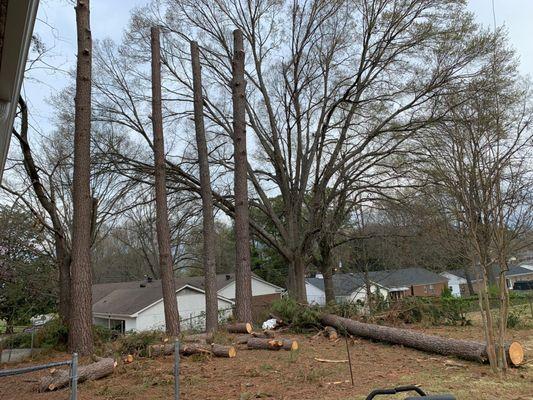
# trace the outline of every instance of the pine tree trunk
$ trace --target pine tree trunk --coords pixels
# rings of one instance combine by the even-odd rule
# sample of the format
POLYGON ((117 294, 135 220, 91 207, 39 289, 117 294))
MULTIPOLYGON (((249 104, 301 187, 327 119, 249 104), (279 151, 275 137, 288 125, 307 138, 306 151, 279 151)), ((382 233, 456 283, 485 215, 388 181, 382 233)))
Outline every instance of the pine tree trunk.
POLYGON ((70 310, 70 288, 71 284, 70 279, 71 258, 65 243, 65 240, 56 233, 55 236, 56 260, 56 264, 58 268, 59 276, 59 315, 64 324, 68 325, 70 310))
POLYGON ((216 283, 216 268, 215 245, 216 241, 213 212, 213 204, 208 157, 208 152, 205 133, 202 88, 201 68, 198 44, 192 40, 191 45, 191 52, 193 76, 194 114, 200 178, 200 192, 202 200, 203 232, 203 262, 205 281, 204 287, 206 302, 206 332, 215 332, 218 328, 218 303, 216 283))
MULTIPOLYGON (((465 359, 480 362, 488 362, 489 358, 487 344, 472 341, 452 339, 426 334, 411 330, 364 323, 330 314, 322 316, 321 321, 325 326, 333 326, 341 333, 345 332, 365 338, 372 339, 413 348, 424 351, 443 355, 456 356, 465 359)), ((507 356, 513 365, 520 365, 523 361, 523 348, 518 342, 514 342, 505 346, 507 356)))
POLYGON ((245 58, 243 36, 240 30, 233 31, 234 39, 234 56, 232 62, 232 70, 233 74, 232 85, 234 142, 234 156, 235 166, 234 181, 235 203, 235 224, 236 258, 235 278, 236 284, 236 317, 238 321, 247 322, 252 321, 251 299, 252 295, 251 286, 251 262, 249 228, 249 219, 247 177, 246 113, 245 82, 244 76, 245 72, 244 63, 245 58))
POLYGON ((71 298, 76 300, 70 302, 69 328, 69 350, 84 355, 92 353, 93 349, 92 324, 92 281, 91 258, 91 206, 90 177, 91 159, 90 155, 91 103, 92 41, 90 27, 90 5, 89 0, 78 0, 75 8, 76 12, 77 38, 77 59, 75 111, 74 146, 73 197, 73 218, 71 278, 71 298))
POLYGON ((176 337, 179 333, 179 318, 172 258, 171 254, 170 231, 168 216, 168 212, 166 188, 166 174, 161 97, 161 70, 159 28, 151 27, 152 71, 152 120, 154 141, 153 145, 155 168, 156 215, 156 226, 159 256, 159 265, 162 286, 166 331, 169 336, 176 337))

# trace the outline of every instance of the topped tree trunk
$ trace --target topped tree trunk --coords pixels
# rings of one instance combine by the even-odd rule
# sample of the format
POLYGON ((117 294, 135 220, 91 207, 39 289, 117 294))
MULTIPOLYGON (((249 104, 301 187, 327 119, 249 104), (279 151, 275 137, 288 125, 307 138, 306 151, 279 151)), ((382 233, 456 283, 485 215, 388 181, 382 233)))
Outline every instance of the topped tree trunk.
POLYGON ((208 161, 208 152, 205 132, 202 90, 201 69, 198 44, 192 40, 191 45, 191 52, 193 76, 194 116, 200 178, 200 192, 202 200, 203 232, 203 261, 205 281, 204 285, 206 302, 206 332, 213 332, 217 330, 218 326, 218 303, 216 283, 216 272, 215 245, 216 241, 213 212, 213 201, 211 189, 209 164, 208 161))
POLYGON ((179 335, 179 318, 172 258, 171 254, 170 231, 168 217, 168 212, 166 188, 166 173, 161 98, 161 69, 159 29, 153 26, 151 30, 152 70, 152 119, 154 140, 153 145, 155 168, 156 215, 156 224, 161 282, 162 286, 165 321, 167 334, 174 337, 179 335))
POLYGON ((77 47, 76 91, 75 98, 74 157, 73 186, 73 215, 71 281, 71 296, 69 322, 69 350, 85 356, 93 352, 92 323, 92 288, 91 249, 91 225, 92 203, 90 188, 90 175, 91 159, 90 154, 91 114, 92 44, 90 25, 90 5, 89 0, 78 0, 76 5, 77 47))
POLYGON ((251 284, 251 264, 249 226, 248 191, 247 186, 247 164, 246 125, 245 68, 245 57, 242 31, 236 29, 233 33, 234 39, 234 53, 232 63, 232 70, 233 76, 232 83, 234 150, 234 161, 235 165, 234 180, 235 204, 235 226, 236 260, 235 272, 236 288, 236 317, 238 321, 247 322, 252 320, 251 299, 252 295, 251 284))

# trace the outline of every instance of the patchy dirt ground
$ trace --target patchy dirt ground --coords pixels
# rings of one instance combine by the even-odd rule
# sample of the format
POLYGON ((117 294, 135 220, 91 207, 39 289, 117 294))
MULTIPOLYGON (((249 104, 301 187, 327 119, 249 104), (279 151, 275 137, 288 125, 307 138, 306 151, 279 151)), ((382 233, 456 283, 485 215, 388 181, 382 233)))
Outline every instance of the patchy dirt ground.
MULTIPOLYGON (((317 363, 313 358, 346 359, 346 347, 344 339, 332 343, 321 337, 313 340, 310 336, 290 336, 299 339, 301 350, 293 354, 283 351, 276 352, 239 349, 236 359, 181 358, 181 399, 234 399, 243 400, 260 398, 265 399, 363 399, 374 388, 410 384, 420 384, 430 393, 449 392, 454 393, 458 399, 494 400, 533 399, 533 330, 512 330, 509 336, 525 345, 530 362, 521 368, 511 370, 505 378, 501 379, 491 374, 488 366, 425 353, 406 348, 358 339, 350 340, 349 345, 353 367, 355 386, 351 387, 348 364, 317 363)), ((173 399, 173 357, 155 359, 137 359, 131 364, 119 366, 111 377, 99 381, 83 383, 79 387, 79 398, 83 400, 96 399, 118 400, 151 399, 173 399)), ((0 399, 35 400, 68 399, 68 390, 51 393, 36 393, 33 389, 36 379, 46 371, 9 378, 0 378, 0 399)), ((482 339, 482 333, 479 327, 414 328, 430 333, 459 338, 482 339)), ((66 355, 56 354, 33 362, 65 359, 66 355)))

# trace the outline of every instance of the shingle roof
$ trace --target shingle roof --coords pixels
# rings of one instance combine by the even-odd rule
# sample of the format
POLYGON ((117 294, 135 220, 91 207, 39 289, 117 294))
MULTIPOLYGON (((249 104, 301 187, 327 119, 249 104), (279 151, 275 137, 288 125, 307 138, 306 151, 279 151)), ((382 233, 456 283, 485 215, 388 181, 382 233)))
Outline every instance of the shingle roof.
POLYGON ((369 276, 370 280, 388 288, 395 287, 409 287, 413 285, 433 284, 443 282, 447 282, 447 279, 434 272, 418 267, 414 267, 412 268, 406 268, 397 270, 377 271, 370 271, 369 276))
MULTIPOLYGON (((413 285, 433 284, 443 282, 447 282, 447 279, 435 273, 422 268, 404 268, 406 269, 377 271, 369 271, 369 280, 386 288, 409 287, 413 285)), ((349 295, 361 287, 365 285, 364 273, 347 273, 345 274, 335 274, 332 278, 335 295, 340 296, 345 296, 349 295)), ((316 287, 324 291, 324 280, 320 278, 307 278, 307 282, 316 287)))
MULTIPOLYGON (((132 315, 162 298, 161 280, 154 280, 151 282, 144 281, 136 281, 113 283, 96 284, 92 286, 92 300, 93 304, 92 309, 94 313, 109 314, 132 315)), ((176 278, 175 281, 177 290, 187 285, 204 291, 205 282, 203 276, 176 278)), ((235 278, 235 274, 220 274, 216 276, 216 283, 217 291, 223 288, 233 282, 235 278)))
MULTIPOLYGON (((526 274, 533 274, 533 270, 522 266, 511 266, 505 275, 508 276, 516 276, 526 274)), ((466 279, 465 273, 463 269, 459 269, 453 270, 447 271, 452 274, 466 279)), ((480 279, 475 270, 472 276, 473 281, 480 279)), ((495 274, 498 274, 498 266, 493 266, 495 274)))

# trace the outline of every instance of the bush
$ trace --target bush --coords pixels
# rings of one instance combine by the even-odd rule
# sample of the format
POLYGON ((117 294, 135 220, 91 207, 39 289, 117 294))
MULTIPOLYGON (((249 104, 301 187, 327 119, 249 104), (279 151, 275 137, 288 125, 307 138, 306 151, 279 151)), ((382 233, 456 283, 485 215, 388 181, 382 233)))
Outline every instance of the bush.
POLYGON ((319 308, 315 306, 304 305, 289 297, 284 297, 284 298, 277 300, 272 303, 271 310, 272 314, 274 314, 285 322, 288 323, 293 331, 299 333, 311 330, 320 326, 320 318, 321 312, 319 308))
POLYGON ((465 302, 462 298, 450 296, 444 296, 440 298, 431 298, 407 297, 400 300, 398 318, 406 323, 414 323, 427 322, 433 325, 440 325, 444 324, 453 325, 467 325, 471 323, 466 317, 466 307, 465 302))
POLYGON ((117 340, 118 345, 117 350, 122 354, 131 354, 141 356, 148 356, 148 347, 153 344, 160 343, 162 342, 164 334, 159 331, 147 331, 145 332, 134 332, 126 334, 118 339, 117 340))
POLYGON ((520 307, 515 307, 517 308, 510 309, 508 314, 507 321, 507 328, 508 328, 512 329, 521 327, 524 323, 523 314, 522 310, 523 311, 520 307))
POLYGON ((54 319, 47 323, 40 329, 36 332, 35 339, 35 347, 47 348, 51 349, 60 350, 60 351, 65 350, 68 342, 68 327, 62 323, 59 319, 54 319))

